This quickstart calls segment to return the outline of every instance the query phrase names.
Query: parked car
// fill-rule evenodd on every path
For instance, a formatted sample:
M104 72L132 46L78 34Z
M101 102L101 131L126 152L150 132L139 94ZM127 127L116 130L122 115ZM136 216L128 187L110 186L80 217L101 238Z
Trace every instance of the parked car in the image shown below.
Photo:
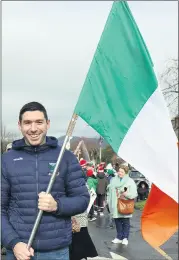
M148 190L146 198L147 198L151 188L151 182L146 178L145 177L143 174L136 170L131 170L129 174L129 175L135 182L137 186L138 191L139 191L143 183L144 185L145 183L145 187L146 186ZM138 200L140 196L138 196L137 200Z

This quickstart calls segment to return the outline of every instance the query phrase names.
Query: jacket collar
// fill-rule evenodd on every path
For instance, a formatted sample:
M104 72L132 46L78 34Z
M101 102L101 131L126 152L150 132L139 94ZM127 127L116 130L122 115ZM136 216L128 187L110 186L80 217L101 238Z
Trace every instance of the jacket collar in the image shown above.
M128 182L129 178L128 174L126 174L122 179L121 181L120 179L117 175L115 178L114 186L116 187L120 187L124 185Z
M15 150L23 150L34 153L37 152L42 152L51 148L56 148L58 145L58 140L54 137L46 137L46 142L42 145L37 146L33 146L27 145L24 139L24 138L17 140L12 143L12 149Z

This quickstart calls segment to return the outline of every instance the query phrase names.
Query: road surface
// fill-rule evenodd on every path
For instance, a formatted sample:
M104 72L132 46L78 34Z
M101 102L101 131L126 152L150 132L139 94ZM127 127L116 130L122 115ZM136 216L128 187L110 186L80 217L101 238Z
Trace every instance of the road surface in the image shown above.
M133 217L131 221L131 231L129 241L129 246L116 245L112 244L111 240L115 238L116 234L115 230L108 227L109 218L107 212L105 212L105 216L96 218L98 219L93 222L89 222L89 232L99 254L101 260L110 259L117 259L126 260L124 259L131 260L161 260L166 259L151 247L143 240L141 236L140 225L140 221L141 211L136 210ZM174 260L178 260L178 244L176 243L178 240L178 232L161 248ZM5 260L4 256L1 260Z

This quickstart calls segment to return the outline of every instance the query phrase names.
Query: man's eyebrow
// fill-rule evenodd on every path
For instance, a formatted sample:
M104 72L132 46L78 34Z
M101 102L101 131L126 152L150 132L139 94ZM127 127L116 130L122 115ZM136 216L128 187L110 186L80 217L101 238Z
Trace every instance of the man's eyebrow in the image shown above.
M26 119L22 121L25 122L35 122L44 121L44 119L40 119L32 120L31 120Z
M24 120L22 121L24 122L33 122L30 120L26 119Z

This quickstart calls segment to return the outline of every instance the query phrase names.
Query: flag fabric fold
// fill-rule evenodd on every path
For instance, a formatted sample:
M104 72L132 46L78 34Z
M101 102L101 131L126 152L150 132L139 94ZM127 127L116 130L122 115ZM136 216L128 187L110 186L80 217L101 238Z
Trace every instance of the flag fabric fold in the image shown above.
M126 1L115 1L113 5L95 53L83 87L74 111L102 136L112 147L115 152L122 158L142 173L155 185L152 190L143 214L142 221L142 233L144 238L152 245L160 245L166 241L177 228L178 222L177 214L178 210L178 156L177 139L172 127L168 111L161 91L158 85L153 66L152 60L139 30ZM166 222L160 219L166 213ZM167 206L171 213L167 215ZM158 205L156 208L155 201L157 201ZM150 231L155 228L155 233ZM156 238L152 238L156 234Z
M142 222L141 220L142 228L142 233L143 237L146 241L150 241L151 245L156 248L161 246L163 244L175 233L178 228L178 203L154 185L152 185L152 188L150 193L148 202L145 207L142 213Z

